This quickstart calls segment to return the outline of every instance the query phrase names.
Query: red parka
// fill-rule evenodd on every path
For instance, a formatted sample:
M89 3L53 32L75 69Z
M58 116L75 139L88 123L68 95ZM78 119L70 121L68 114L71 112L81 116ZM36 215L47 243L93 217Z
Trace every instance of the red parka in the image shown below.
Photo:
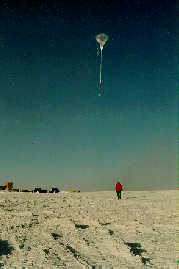
M122 191L122 186L120 182L117 182L116 185L115 190L118 191Z

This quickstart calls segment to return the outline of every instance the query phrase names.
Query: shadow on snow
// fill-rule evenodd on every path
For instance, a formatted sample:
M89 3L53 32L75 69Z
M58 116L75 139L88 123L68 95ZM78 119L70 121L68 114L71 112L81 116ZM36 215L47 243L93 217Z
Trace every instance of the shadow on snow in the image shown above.
M143 256L141 254L144 252L148 252L144 249L141 249L141 244L139 243L133 243L125 242L126 245L130 247L130 252L135 255L139 255L141 258L142 263L145 265L147 262L150 263L150 258L141 257Z

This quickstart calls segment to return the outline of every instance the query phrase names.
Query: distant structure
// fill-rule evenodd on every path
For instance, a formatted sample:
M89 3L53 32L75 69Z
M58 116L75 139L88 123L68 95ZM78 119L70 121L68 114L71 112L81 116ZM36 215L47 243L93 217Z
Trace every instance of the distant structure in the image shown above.
M0 190L9 190L7 191L12 190L13 190L13 182L5 182L5 185L4 186L0 186Z
M12 190L13 188L13 182L6 182L5 185L5 190Z
M35 188L34 191L34 193L47 193L48 191L47 190L43 190L40 188Z
M41 192L41 188L35 188L34 191L34 193L39 192L40 193Z
M13 192L20 192L20 189L12 189Z
M23 190L20 191L22 192L32 192L32 191L25 189Z
M56 188L52 188L51 192L50 190L49 193L59 193L60 192L58 188L54 187Z
M22 189L23 190L18 189L14 189L13 186L13 182L6 181L4 186L0 186L0 191L4 191L17 192L24 192L28 193L26 192L41 193L59 193L60 191L57 187L53 187L51 190L51 191L40 189L42 188L35 188L34 190Z
M48 192L47 190L43 190L40 188L36 188L34 189L34 193L56 193L60 192L58 188L54 187L53 189L52 187L52 190Z
M46 190L41 190L40 193L48 193L48 191Z
M5 190L6 188L6 186L0 186L0 190Z

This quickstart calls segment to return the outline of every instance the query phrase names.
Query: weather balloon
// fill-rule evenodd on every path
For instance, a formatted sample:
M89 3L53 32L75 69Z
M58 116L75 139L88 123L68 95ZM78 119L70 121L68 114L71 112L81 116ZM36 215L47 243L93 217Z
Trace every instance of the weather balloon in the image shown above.
M96 41L99 43L100 47L101 55L101 59L99 73L99 84L101 90L102 80L102 57L103 57L102 53L104 45L105 45L109 38L108 37L105 33L101 33L96 36ZM102 94L98 95L101 96L101 95Z

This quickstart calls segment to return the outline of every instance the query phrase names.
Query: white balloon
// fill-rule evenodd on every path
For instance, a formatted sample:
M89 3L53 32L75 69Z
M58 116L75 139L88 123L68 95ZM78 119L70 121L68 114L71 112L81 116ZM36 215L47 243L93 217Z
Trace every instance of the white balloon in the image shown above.
M107 35L105 33L101 33L96 36L96 40L100 45L101 51L103 48L103 47L108 40L109 39Z

